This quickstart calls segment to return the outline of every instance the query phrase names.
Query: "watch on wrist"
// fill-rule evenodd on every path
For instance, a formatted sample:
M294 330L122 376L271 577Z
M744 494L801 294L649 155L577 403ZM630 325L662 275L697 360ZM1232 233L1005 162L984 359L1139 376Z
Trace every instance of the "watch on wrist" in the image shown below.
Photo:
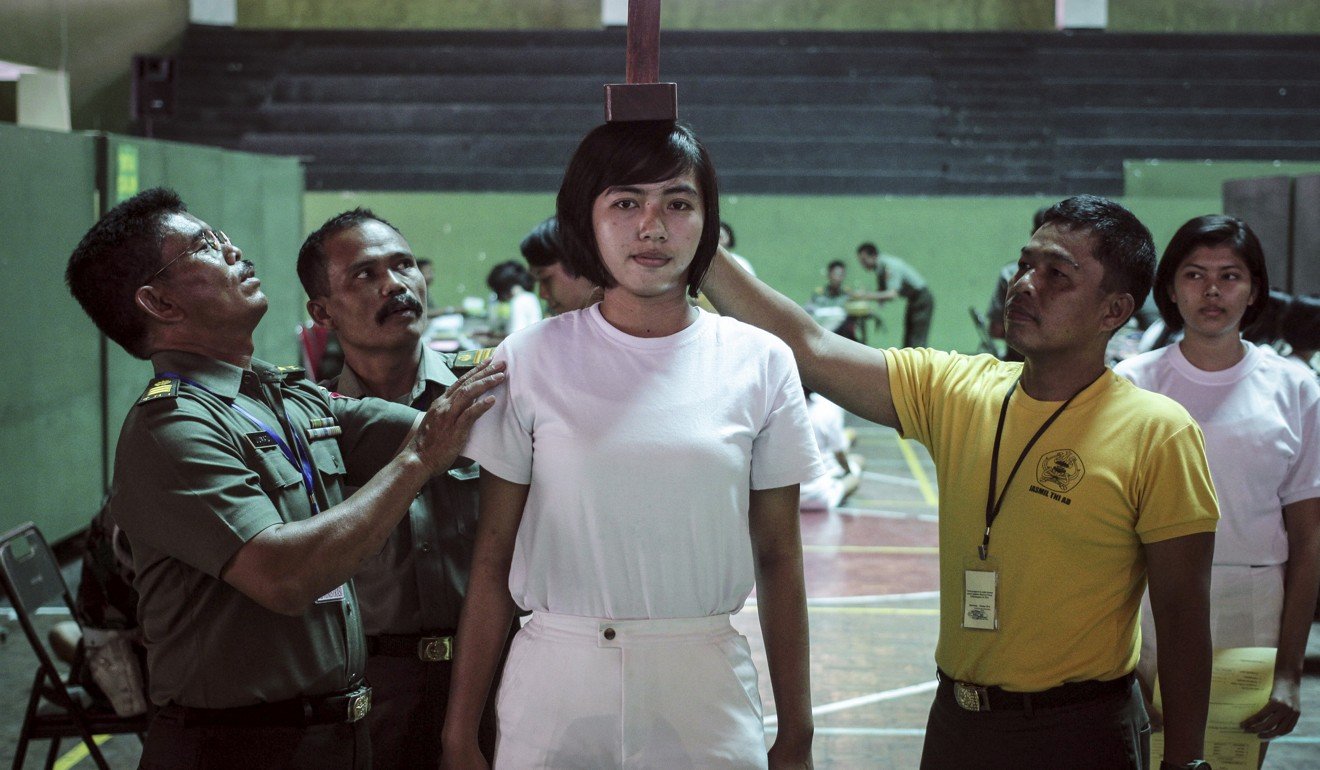
M1167 761L1161 761L1160 770L1212 770L1211 765L1206 761L1202 759L1198 759L1184 764L1174 764Z

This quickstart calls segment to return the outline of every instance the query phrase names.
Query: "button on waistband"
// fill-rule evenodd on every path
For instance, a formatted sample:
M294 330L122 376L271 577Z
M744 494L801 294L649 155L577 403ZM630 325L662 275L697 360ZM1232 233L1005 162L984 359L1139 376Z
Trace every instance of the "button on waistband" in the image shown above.
M608 640L612 640L615 638L616 634L615 630L611 627L607 627L602 633L604 639Z

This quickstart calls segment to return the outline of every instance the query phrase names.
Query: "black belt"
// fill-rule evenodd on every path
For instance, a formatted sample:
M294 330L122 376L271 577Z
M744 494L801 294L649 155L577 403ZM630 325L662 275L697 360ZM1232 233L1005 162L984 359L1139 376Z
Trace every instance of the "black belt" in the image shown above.
M937 694L953 698L958 706L969 711L1029 711L1041 708L1050 708L1079 703L1130 692L1134 676L1130 673L1117 679L1104 681L1094 680L1071 682L1039 692L1019 692L1005 690L997 686L981 686L970 683L957 681L941 670L936 669L939 682Z
M448 662L453 659L454 639L453 634L441 635L382 634L366 637L368 655L394 657L415 658L425 662Z
M254 727L271 726L302 726L358 722L371 710L371 688L365 684L351 690L324 696L295 698L282 701L219 709L186 707L172 704L163 708L161 712L181 715L185 727L204 726Z

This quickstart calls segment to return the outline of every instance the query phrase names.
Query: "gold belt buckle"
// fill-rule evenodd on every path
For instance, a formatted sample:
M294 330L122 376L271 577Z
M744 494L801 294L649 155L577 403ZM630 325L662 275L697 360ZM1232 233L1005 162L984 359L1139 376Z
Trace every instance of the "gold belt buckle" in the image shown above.
M364 718L371 711L371 688L366 687L357 693L349 696L347 707L347 723L354 723Z
M955 699L958 705L965 710L977 712L990 710L987 688L968 683L955 681L954 686Z
M440 662L452 660L453 652L453 638L449 636L442 636L438 637L423 637L418 640L418 656L420 660L427 662Z

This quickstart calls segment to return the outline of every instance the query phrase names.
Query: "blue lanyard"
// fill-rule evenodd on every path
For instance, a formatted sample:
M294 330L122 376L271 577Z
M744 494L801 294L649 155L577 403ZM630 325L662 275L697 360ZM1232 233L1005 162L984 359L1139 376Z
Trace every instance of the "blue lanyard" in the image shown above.
M162 378L175 379L199 389L221 400L262 431L273 440L282 453L296 469L301 472L311 506L313 515L319 514L319 508L314 495L314 477L309 459L310 449L301 440L286 410L284 414L298 452L293 449L277 432L252 413L232 400L226 399L195 380L173 372L162 372L158 376Z

